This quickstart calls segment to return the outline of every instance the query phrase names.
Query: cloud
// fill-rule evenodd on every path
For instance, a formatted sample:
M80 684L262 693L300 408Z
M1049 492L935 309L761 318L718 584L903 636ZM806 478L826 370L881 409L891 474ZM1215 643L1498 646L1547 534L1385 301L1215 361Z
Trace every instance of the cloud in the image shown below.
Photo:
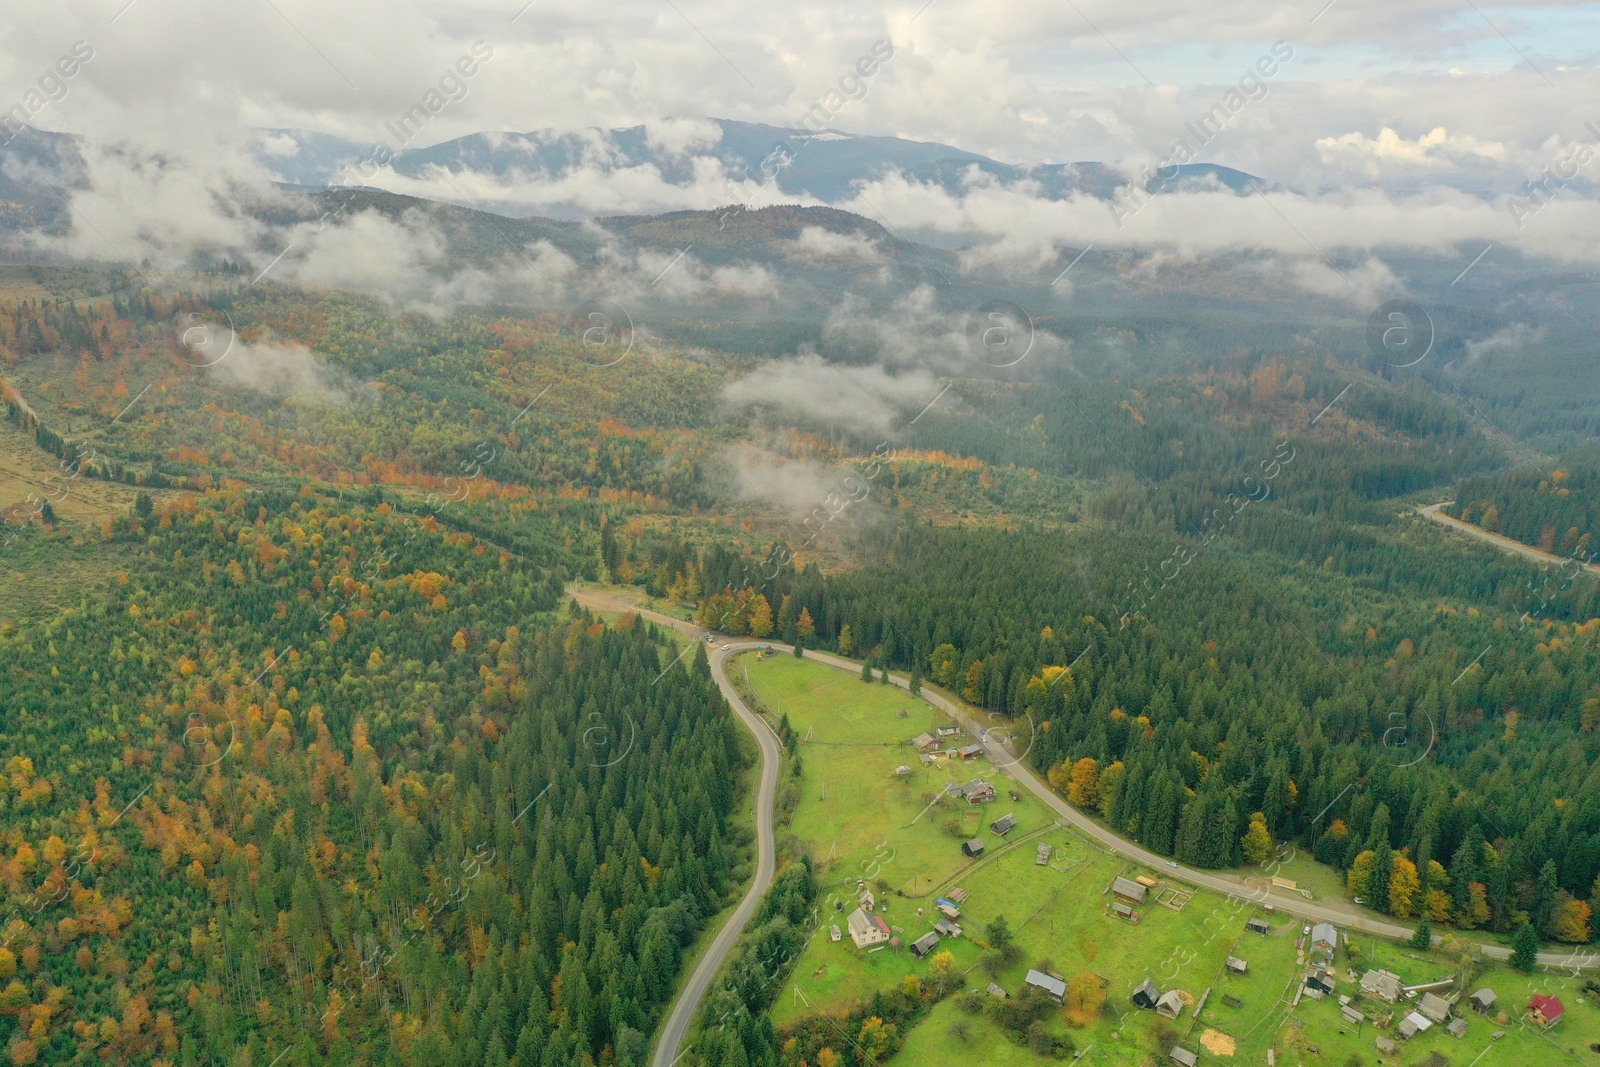
M224 356L206 369L209 374L275 397L311 398L339 406L349 403L351 399L346 378L317 358L309 348L296 342L245 342L234 337Z
M1470 339L1465 342L1467 363L1476 363L1497 353L1523 349L1542 340L1545 332L1544 327L1536 328L1526 323L1511 323L1482 339Z
M1275 259L1261 264L1264 272L1286 271L1286 277L1296 286L1309 293L1350 304L1360 309L1369 309L1380 304L1383 300L1404 290L1403 284L1382 260L1371 256L1355 266L1336 268L1320 258L1289 261Z
M737 411L767 411L809 428L819 427L882 436L912 418L938 394L942 388L931 374L918 368L897 375L877 366L852 366L829 363L816 354L805 354L763 365L761 369L724 387L723 399Z
M880 262L884 259L882 249L876 242L860 232L840 233L813 226L804 227L799 236L786 244L787 254L798 259L846 258L870 262Z
M1444 126L1436 127L1428 133L1408 141L1390 127L1384 126L1376 139L1370 139L1360 132L1351 132L1338 137L1320 138L1315 144L1324 163L1360 167L1369 177L1378 178L1392 165L1438 167L1470 157L1501 162L1508 158L1508 148L1502 143L1481 141L1471 136L1451 137Z

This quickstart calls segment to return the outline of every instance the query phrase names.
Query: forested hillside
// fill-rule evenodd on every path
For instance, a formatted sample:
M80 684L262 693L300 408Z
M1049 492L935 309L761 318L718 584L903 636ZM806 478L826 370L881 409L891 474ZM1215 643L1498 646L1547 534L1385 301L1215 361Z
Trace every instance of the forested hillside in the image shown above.
M421 517L362 507L306 489L294 494L223 491L176 498L110 524L101 536L137 546L136 563L49 624L0 631L5 676L6 834L1 872L7 896L0 1037L15 1063L268 1064L384 1064L564 1067L590 1056L635 1064L675 979L681 948L739 879L740 854L726 824L742 759L733 725L703 666L661 672L671 655L634 620L613 627L551 616L563 584L559 571L531 565Z
M1560 457L1553 469L1522 467L1463 480L1456 490L1457 500L1447 510L1458 518L1553 553L1588 561L1597 550L1596 531L1600 529L1600 448L1589 446Z

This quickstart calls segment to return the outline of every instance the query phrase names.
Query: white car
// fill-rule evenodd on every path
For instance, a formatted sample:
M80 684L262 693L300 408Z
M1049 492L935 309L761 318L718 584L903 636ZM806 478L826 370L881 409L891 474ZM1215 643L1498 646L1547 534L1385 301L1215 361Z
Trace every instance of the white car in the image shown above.
M726 643L722 645L720 650L725 652L731 649L731 643Z
M1178 869L1180 865L1175 861L1170 860L1165 862L1167 866L1174 869Z

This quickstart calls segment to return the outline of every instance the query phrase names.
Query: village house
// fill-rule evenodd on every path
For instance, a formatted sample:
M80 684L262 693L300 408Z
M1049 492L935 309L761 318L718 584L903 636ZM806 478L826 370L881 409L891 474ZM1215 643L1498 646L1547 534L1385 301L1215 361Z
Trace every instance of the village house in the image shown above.
M1413 1011L1405 1017L1398 1027L1397 1034L1402 1040L1408 1040L1417 1034L1427 1030L1432 1026L1431 1021L1417 1012Z
M1066 983L1061 979L1037 970L1029 970L1025 977L1025 984L1031 986L1042 989L1053 1002L1059 1005L1063 1003L1066 991Z
M994 786L990 783L981 779L974 779L962 789L968 804L991 803L996 799L996 791Z
M1391 1003L1396 1002L1402 994L1403 984L1397 975L1387 970L1369 970L1363 974L1360 980L1360 986L1363 993Z
M1451 1003L1430 992L1423 994L1418 1005L1418 1011L1434 1023L1444 1023L1450 1016L1452 1007Z
M1111 887L1114 895L1132 904L1144 904L1148 894L1148 888L1138 882L1119 876L1114 879Z
M1330 923L1320 922L1313 926L1311 933L1311 951L1327 956L1332 956L1336 947L1338 939L1337 929Z
M851 937L857 948L865 949L888 941L892 935L887 925L882 918L858 908L850 914L847 920L847 927Z

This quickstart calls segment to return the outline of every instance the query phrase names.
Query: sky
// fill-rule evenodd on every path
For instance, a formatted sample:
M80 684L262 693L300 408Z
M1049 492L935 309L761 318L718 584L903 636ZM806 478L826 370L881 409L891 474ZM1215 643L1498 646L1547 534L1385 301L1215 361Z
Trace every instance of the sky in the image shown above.
M665 0L467 2L255 0L205 6L178 0L80 0L44 5L4 0L6 33L0 37L0 108L21 108L33 126L82 134L94 145L86 217L130 216L129 242L159 219L170 243L222 241L247 224L216 204L265 189L266 176L244 150L258 128L295 127L364 142L391 140L385 126L433 91L448 98L417 144L477 132L647 125L665 151L693 151L708 116L791 125L875 54L889 53L828 121L841 131L943 142L1013 163L1110 160L1130 173L1166 162L1202 115L1231 99L1225 124L1191 158L1238 167L1292 192L1284 210L1302 234L1271 237L1282 244L1399 239L1433 244L1494 238L1552 254L1582 257L1600 226L1595 202L1572 197L1600 172L1600 161L1572 161L1574 145L1600 141L1600 3L1539 2L1168 0L937 0L883 5ZM1168 242L1178 247L1226 247L1230 230L1265 231L1261 206L1247 217L1209 199L1178 198L1108 226L1103 205L1090 212L979 187L959 197L890 180L861 191L899 224L946 226L1040 258L1075 240ZM699 190L677 197L648 176L596 174L575 175L612 211L698 204ZM1572 171L1555 203L1519 218L1509 202L1548 166Z

